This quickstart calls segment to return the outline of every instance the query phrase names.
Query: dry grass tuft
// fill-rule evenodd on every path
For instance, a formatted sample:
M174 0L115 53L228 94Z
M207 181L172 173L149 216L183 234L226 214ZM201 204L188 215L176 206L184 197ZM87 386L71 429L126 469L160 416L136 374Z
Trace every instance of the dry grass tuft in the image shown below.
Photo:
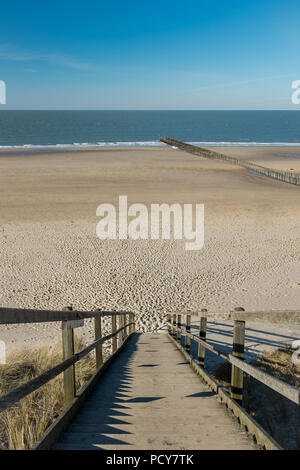
M256 365L262 369L266 372L271 374L284 381L300 389L300 364L297 365L293 363L292 359L292 355L295 350L289 349L280 349L271 352L267 352L262 355L258 360Z
M262 427L285 449L300 449L300 407L258 381L246 375L244 376L244 405L247 410ZM292 357L293 350L285 349L266 352L253 364L271 375L276 377L300 389L300 365L293 364ZM227 361L218 366L214 373L215 378L225 386L230 387L231 373L231 366Z
M0 413L0 449L22 450L30 449L41 436L50 424L57 418L64 408L63 381L62 374L35 392L23 399L15 406L9 410ZM61 344L50 349L45 347L33 351L28 350L21 351L10 356L6 365L0 367L0 396L37 376L62 361ZM93 354L90 354L77 363L76 368L76 386L78 390L92 375L95 371L95 363ZM76 350L82 349L85 345L79 340L76 345Z
M293 450L300 449L300 407L283 396L250 377L246 377L245 384L245 399L247 410L275 439L283 448ZM289 349L283 350L278 350L264 353L254 364L266 372L290 384L295 387L300 388L300 365L294 365L291 358L293 351Z

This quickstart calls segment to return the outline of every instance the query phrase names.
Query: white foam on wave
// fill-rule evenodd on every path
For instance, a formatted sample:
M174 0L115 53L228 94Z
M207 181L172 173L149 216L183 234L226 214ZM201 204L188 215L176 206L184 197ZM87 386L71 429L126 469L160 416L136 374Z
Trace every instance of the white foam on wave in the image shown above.
M148 146L163 146L164 144L159 141L147 141L125 142L121 142L101 142L93 143L83 142L81 143L75 142L71 144L35 144L13 145L0 145L0 149L21 149L19 150L26 149L41 149L74 148L87 148L110 147L125 147Z

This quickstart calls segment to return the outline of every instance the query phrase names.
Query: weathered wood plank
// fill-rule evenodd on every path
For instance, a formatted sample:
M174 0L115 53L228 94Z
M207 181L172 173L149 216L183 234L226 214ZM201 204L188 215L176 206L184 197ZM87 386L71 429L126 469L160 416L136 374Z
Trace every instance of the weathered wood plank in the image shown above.
M186 334L187 332L185 339L185 348L188 353L190 353L190 335L191 325L191 315L187 314L189 315L186 315ZM173 334L175 335L175 330Z
M101 317L97 317L94 319L95 333L95 341L96 341L102 338L102 322ZM96 366L97 370L102 364L103 362L103 350L102 343L95 348L96 350Z
M116 316L126 313L121 311L90 311L86 312L80 311L63 311L44 310L24 309L0 307L0 324L7 324L30 323L50 322L85 319L86 318L90 318L110 316ZM129 314L133 312L125 312Z
M68 321L62 321L62 335L63 357L64 361L74 356L75 351L74 346L74 332L73 328L69 328ZM68 406L72 402L74 398L76 393L75 378L75 366L73 363L69 368L64 371L64 392L65 406ZM72 311L72 307L67 307L63 309L66 311Z
M206 341L206 334L207 322L207 318L208 317L204 316L200 318L199 338L203 341ZM206 349L199 341L198 346L198 361L200 366L204 367L205 361L205 355Z
M117 329L116 322L116 316L112 316L111 319L111 330L113 335L114 335L112 339L112 353L114 353L117 349L118 345L117 344L117 335L116 337L115 333Z
M282 450L281 446L246 412L246 410L241 407L232 399L222 386L201 367L195 359L191 357L179 343L169 334L169 338L170 338L188 361L189 361L192 368L209 386L213 390L219 395L221 399L234 414L239 419L240 423L246 426L249 433L255 436L257 443L269 450Z
M74 400L75 394L75 367L73 363L69 368L64 371L64 386L65 404L66 406ZM62 332L63 355L63 359L66 360L74 356L74 330L69 328L63 327Z
M181 316L179 313L177 316L176 314L177 320L177 341L181 342Z
M287 310L289 311L256 311L258 312L234 311L229 313L228 318L230 320L236 320L256 322L280 323L287 324L300 324L300 310L293 311Z
M244 360L244 354L245 332L245 321L235 320L234 325L233 341L232 352L233 350L232 356L237 357L242 361ZM238 367L232 364L231 377L231 397L241 405L242 405L243 401L243 371Z
M175 448L192 449L221 448L253 450L257 448L246 435L243 428L227 413L225 407L221 407L216 398L181 358L179 352L164 334L148 333L134 337L122 354L108 372L104 382L100 382L84 409L80 410L73 423L61 437L57 444L53 445L53 450L58 449L76 448L112 450L116 448L135 449L147 448L158 449ZM110 426L112 417L119 420Z

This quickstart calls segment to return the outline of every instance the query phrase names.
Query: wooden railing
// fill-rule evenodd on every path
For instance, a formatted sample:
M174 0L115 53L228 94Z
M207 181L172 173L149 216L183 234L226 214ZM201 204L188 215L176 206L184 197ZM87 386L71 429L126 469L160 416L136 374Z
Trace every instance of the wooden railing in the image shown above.
M242 160L205 148L186 143L169 137L161 138L160 137L160 141L169 145L174 146L178 148L205 158L216 159L220 160L236 165L238 165L247 169L256 174L265 176L281 181L295 185L300 186L300 174L296 173L288 172L265 167L248 161Z
M167 331L169 336L189 361L197 373L219 394L221 399L236 415L242 424L255 436L257 441L267 448L279 448L278 444L247 414L243 407L243 386L245 373L254 378L293 402L300 406L300 389L293 386L263 371L259 368L244 361L245 333L246 321L256 321L295 324L300 324L300 311L266 312L245 312L243 308L239 308L227 315L227 320L233 320L233 334L232 353L227 353L208 343L206 331L208 316L206 309L198 313L199 325L198 334L191 333L191 313L176 313L167 315ZM231 380L230 393L209 374L205 370L205 355L207 349L231 364ZM191 354L191 340L198 344L196 359ZM181 321L185 317L184 325ZM215 320L212 315L211 320Z
M92 390L107 367L121 351L129 338L135 331L135 314L130 312L90 311L89 312L73 311L71 307L67 307L61 311L0 308L0 324L14 324L62 321L63 361L54 367L46 371L39 376L0 397L0 412L8 409L25 397L64 372L64 388L66 408L36 444L34 449L49 449L60 434L67 426ZM233 336L232 353L226 353L207 342L207 323L210 317L206 309L202 309L197 315L199 320L199 330L197 334L191 333L192 319L192 313L175 313L167 315L167 331L171 339L181 351L194 369L219 395L221 399L234 413L250 433L254 435L258 443L270 449L277 449L281 447L247 413L243 407L243 386L245 373L266 385L298 405L300 404L300 390L244 361L244 354L246 321L257 321L290 324L300 324L300 311L264 312L245 312L243 308L239 308L225 317L233 321ZM230 363L232 367L230 393L211 376L205 371L205 361L206 349ZM96 354L96 372L77 393L75 385L75 364L95 349ZM94 318L95 341L91 344L75 354L74 347L74 328L82 325L84 319ZM105 336L102 335L102 317L111 317L111 333ZM103 344L111 339L111 354L104 362L103 355ZM196 359L191 354L191 341L198 343ZM210 318L214 320L215 316Z
M56 424L61 424L59 432L67 425L74 413L71 410L72 406L81 403L84 398L90 391L107 366L123 347L127 340L135 331L135 315L131 312L89 311L90 312L73 311L71 307L66 307L61 311L0 308L0 324L14 324L48 322L62 322L63 361L57 365L15 389L0 397L0 412L8 409L24 398L62 373L64 373L64 386L65 404L67 408L67 413L63 413L63 420L58 419ZM96 353L96 372L84 387L77 396L75 382L75 364L94 349ZM94 317L95 341L80 351L75 353L74 346L74 328L83 326L83 321ZM102 337L102 324L101 319L105 317L111 317L111 333ZM103 356L103 344L112 339L111 349L113 354L104 361ZM47 446L42 448L48 448L54 437L47 441ZM117 329L117 317L120 321ZM78 408L78 406L74 406L74 410Z

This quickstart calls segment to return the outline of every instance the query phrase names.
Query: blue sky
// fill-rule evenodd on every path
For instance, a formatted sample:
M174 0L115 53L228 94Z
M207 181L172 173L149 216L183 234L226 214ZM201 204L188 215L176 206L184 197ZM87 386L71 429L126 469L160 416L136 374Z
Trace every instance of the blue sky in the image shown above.
M0 109L298 109L291 101L291 82L300 78L299 33L300 1L205 1L149 0L129 1L55 1L23 1L1 2L0 49L0 79L7 83L7 105L0 105Z

